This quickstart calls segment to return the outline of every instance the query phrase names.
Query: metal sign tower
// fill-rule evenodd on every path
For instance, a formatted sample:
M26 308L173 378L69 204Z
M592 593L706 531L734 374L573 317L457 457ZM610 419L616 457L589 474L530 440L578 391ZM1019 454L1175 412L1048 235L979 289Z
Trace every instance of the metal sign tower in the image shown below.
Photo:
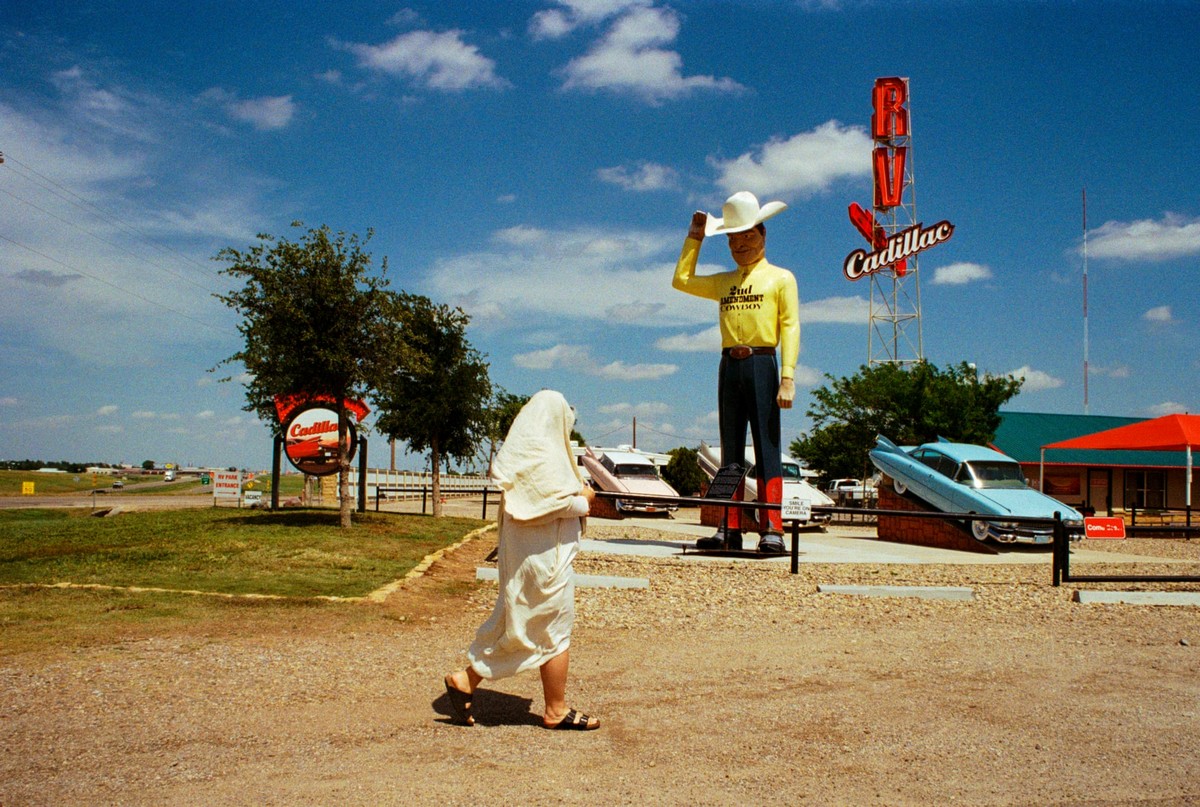
M872 132L875 148L873 153L874 209L876 223L887 239L918 224L915 203L909 79L879 79L875 84ZM913 364L924 360L920 284L917 255L872 273L869 318L868 364Z

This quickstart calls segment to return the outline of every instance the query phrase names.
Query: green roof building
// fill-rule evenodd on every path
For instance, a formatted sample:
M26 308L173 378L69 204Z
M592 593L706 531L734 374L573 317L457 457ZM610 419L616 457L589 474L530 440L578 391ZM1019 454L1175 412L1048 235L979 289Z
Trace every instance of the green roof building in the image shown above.
M1049 444L1139 422L1144 418L1014 412L1000 412L1002 421L991 446L1021 463L1032 485L1076 508L1109 515L1134 509L1154 511L1153 518L1166 509L1184 509L1186 498L1186 456L1184 452L1129 450L1086 450L1042 449ZM1192 501L1198 500L1194 490Z

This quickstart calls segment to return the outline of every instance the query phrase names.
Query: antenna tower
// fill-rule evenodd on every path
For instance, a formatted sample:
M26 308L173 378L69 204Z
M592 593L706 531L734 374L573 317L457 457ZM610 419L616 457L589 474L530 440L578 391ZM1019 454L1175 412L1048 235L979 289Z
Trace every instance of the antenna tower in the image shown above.
M1087 238L1088 231L1087 220L1086 187L1082 191L1083 258L1083 407L1085 415L1089 414L1089 346L1088 323L1088 261Z

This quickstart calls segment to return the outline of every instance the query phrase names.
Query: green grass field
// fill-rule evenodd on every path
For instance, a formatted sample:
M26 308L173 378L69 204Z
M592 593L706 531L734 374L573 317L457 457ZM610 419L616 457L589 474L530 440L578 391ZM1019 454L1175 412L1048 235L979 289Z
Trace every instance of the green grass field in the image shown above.
M9 652L104 637L108 626L151 620L162 626L207 619L264 601L231 600L163 592L127 592L120 587L162 588L175 592L275 595L292 599L275 602L278 607L319 607L318 597L359 597L402 577L428 554L454 542L486 523L475 519L356 512L352 529L341 530L335 510L258 511L222 508L137 512L99 519L79 510L0 510L0 633ZM119 587L114 590L45 589L59 582Z
M134 474L119 476L61 473L45 473L21 471L0 471L0 496L22 496L25 483L32 483L35 495L62 495L86 493L96 489L111 491L113 483L119 479L124 486L123 492L147 495L211 492L211 487L202 485L200 479L193 477L181 478L172 483L162 484L162 477L157 475L149 476ZM280 485L280 496L297 496L303 489L303 474L281 474ZM265 474L257 477L252 484L256 490L270 490L271 475Z

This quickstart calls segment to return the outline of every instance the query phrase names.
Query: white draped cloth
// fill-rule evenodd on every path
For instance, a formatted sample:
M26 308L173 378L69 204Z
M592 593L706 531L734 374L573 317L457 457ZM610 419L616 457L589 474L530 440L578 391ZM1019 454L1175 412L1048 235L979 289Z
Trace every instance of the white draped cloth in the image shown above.
M580 494L584 485L569 443L575 415L561 394L547 389L534 395L518 414L492 466L491 479L503 492L499 524L498 574L499 590L493 612L478 631L467 655L474 670L487 679L504 678L539 666L568 649L574 620L574 593L572 566L589 503Z

